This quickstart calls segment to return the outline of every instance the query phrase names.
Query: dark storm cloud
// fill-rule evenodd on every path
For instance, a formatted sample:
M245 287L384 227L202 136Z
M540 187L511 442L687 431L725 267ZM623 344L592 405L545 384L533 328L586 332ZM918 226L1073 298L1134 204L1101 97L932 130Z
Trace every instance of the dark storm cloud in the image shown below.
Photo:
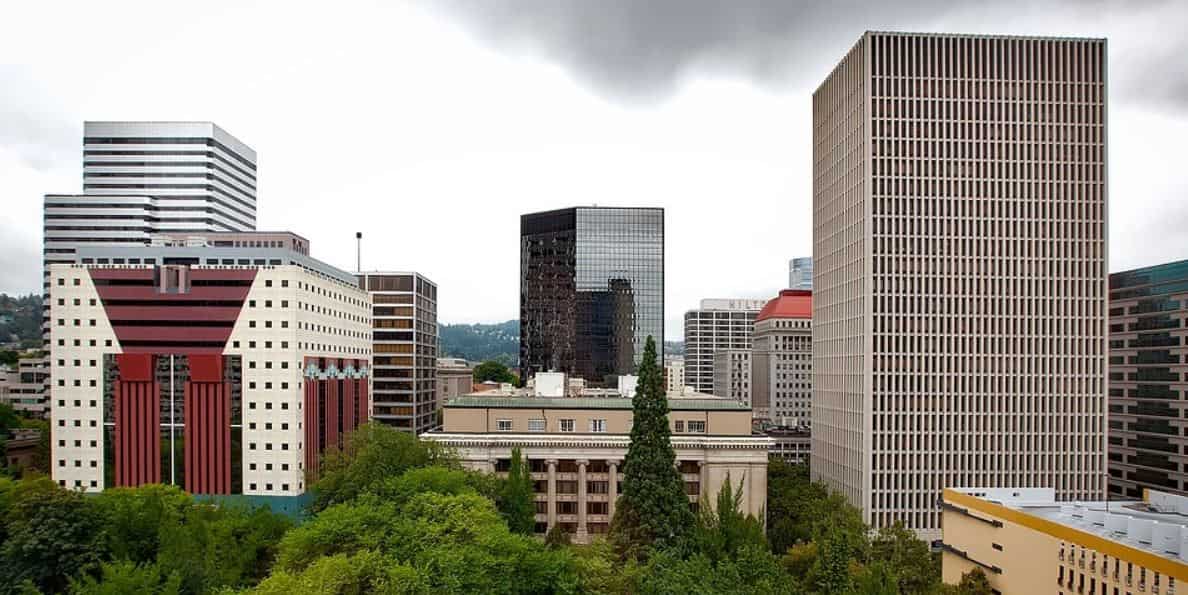
M832 0L426 0L425 6L444 13L495 45L528 48L566 66L576 78L617 99L634 101L664 99L690 72L703 71L740 75L773 84L791 83L814 86L865 30L941 30L951 32L1068 35L1105 37L1123 22L1175 4L1171 1L1117 2L1106 0L1051 0L992 2L965 0L916 0L912 2ZM1130 92L1147 87L1157 93L1132 93L1138 99L1188 106L1188 73L1182 65L1188 44L1168 29L1163 38L1177 38L1168 56L1181 55L1170 70L1154 56L1136 59L1144 75L1123 78ZM1158 25L1175 27L1170 21Z

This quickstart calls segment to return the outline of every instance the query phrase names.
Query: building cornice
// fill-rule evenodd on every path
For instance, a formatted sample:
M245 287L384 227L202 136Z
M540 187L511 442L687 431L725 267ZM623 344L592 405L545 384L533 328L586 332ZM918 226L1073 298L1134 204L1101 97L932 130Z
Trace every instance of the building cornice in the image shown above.
M558 434L513 434L428 432L420 435L422 439L432 440L447 446L459 448L494 447L579 448L627 448L631 443L629 435L610 435L602 436L587 434L576 435ZM671 439L673 447L679 449L770 450L775 441L765 436L678 436Z

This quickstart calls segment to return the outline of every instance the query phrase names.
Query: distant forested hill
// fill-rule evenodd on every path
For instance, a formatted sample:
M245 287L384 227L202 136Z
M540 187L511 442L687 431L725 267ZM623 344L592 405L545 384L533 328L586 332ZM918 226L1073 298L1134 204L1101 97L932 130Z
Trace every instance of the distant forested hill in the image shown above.
M492 360L498 361L513 368L518 366L519 348L519 320L511 320L494 324L439 324L440 341L439 350L442 357L454 357L463 358L473 362Z
M664 341L664 356L683 356L685 352L685 346L683 341Z
M37 347L41 345L42 339L42 299L40 295L34 294L14 297L6 294L0 294L0 343L20 342L26 347Z

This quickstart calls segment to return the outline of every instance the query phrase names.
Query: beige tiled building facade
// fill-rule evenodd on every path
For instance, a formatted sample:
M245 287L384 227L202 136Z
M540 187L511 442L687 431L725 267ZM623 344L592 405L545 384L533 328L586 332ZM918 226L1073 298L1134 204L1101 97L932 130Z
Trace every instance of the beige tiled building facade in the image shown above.
M943 581L957 585L963 574L980 567L996 592L1007 594L1042 593L1100 595L1172 595L1183 591L1188 576L1188 502L1185 498L1153 491L1145 493L1143 501L1056 502L1053 488L982 488L974 489L945 489L943 496Z
M1059 499L1097 499L1105 490L1106 322L1106 41L1101 40L867 32L813 94L814 248L812 469L814 476L844 493L876 528L901 520L928 539L939 536L941 489L953 485L1053 487Z
M456 449L466 467L501 474L508 470L512 449L519 446L535 479L538 534L557 524L578 541L588 541L592 535L606 534L621 490L622 468L629 444L632 416L631 399L622 398L473 397L449 400L444 411L444 428L421 435ZM689 499L695 507L701 497L714 497L728 478L735 487L742 486L744 512L763 518L766 503L768 450L773 440L763 436L751 436L751 410L735 400L674 398L669 400L672 442Z

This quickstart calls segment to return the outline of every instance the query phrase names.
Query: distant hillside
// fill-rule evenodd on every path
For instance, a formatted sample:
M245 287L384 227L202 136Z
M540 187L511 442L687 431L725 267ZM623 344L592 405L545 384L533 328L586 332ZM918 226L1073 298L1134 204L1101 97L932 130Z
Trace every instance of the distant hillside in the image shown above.
M683 341L664 341L664 355L669 356L683 356L685 352L685 345Z
M475 362L494 360L514 368L518 366L519 348L519 320L510 320L505 322L493 324L439 324L439 332L440 336L439 351L442 357L454 357L463 358Z
M0 294L0 343L20 343L25 347L36 347L41 345L42 339L42 299L40 295L34 294L23 296L13 297L6 294Z

